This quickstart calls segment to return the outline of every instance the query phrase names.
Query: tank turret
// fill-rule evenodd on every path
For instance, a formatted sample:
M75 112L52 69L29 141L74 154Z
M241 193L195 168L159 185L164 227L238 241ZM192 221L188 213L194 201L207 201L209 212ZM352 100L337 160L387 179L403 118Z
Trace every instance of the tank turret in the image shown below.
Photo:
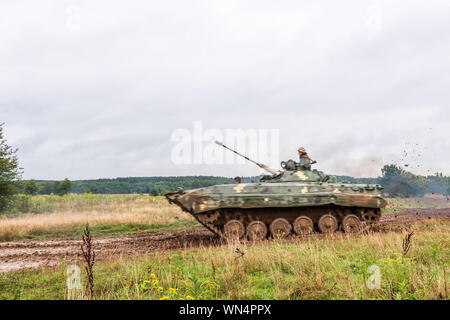
M261 181L268 182L325 182L329 180L330 176L326 175L321 171L315 169L311 171L311 165L310 161L302 157L298 163L291 159L286 161L281 161L281 167L285 170L281 171L273 169L266 165L255 161L240 153L228 147L222 143L216 140L216 144L217 144L231 151L249 161L253 163L270 173L270 175L261 175Z

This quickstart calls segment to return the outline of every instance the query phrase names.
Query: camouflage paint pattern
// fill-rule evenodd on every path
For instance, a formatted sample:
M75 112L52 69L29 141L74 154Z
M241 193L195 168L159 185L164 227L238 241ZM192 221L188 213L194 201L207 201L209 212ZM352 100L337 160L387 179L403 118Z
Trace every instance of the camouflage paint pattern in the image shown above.
M226 184L167 194L169 201L176 203L185 210L193 214L224 208L253 208L270 207L274 208L283 207L322 206L332 204L345 207L355 207L382 208L386 205L386 201L381 197L381 187L375 185L305 182L285 182L281 183L256 183Z

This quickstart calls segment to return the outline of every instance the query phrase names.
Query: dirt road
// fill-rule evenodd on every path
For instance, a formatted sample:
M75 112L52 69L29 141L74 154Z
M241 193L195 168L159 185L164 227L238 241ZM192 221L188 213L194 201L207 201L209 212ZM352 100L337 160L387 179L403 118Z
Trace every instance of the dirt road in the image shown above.
M203 228L194 228L184 231L157 233L144 233L129 235L102 237L94 237L94 248L97 255L97 260L105 260L125 256L144 254L157 251L180 249L187 247L222 245L223 241L209 231ZM79 257L81 242L80 238L65 238L63 239L37 240L21 242L8 242L0 243L0 272L7 272L40 267L58 265L64 259L68 262L79 261ZM386 231L398 231L405 226L422 220L435 219L450 219L450 209L408 209L400 214L384 215L376 229L381 232Z

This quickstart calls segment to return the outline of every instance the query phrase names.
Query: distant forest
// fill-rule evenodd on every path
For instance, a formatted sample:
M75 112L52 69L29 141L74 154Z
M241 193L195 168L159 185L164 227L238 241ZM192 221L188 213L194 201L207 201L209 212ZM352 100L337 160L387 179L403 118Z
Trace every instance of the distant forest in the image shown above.
M181 176L167 177L160 176L156 177L135 177L108 179L65 181L33 180L23 181L19 187L19 192L28 193L27 190L34 190L32 194L61 194L61 187L66 183L66 192L81 193L112 194L131 194L135 193L142 194L159 195L182 188L186 190L191 189L205 187L217 184L233 183L233 179L227 177L205 176ZM447 195L450 194L450 177L444 176L441 172L431 176L417 176L395 165L385 165L382 169L382 176L375 178L356 178L348 176L335 176L338 182L344 183L345 182L379 184L383 186L386 193L392 196L408 197L409 196L422 196L427 193L431 193ZM243 183L259 182L259 177L241 177Z
M158 177L132 177L108 179L84 180L78 180L72 181L72 186L70 192L77 193L112 194L131 194L135 193L142 194L160 195L171 191L175 191L179 188L188 189L194 189L218 184L233 183L233 178L210 176L186 176L164 177L160 176ZM37 187L37 194L58 194L59 190L58 186L62 181L35 180ZM243 177L241 181L246 182L257 181L258 177L254 179ZM19 188L21 192L25 191L23 186L26 182Z

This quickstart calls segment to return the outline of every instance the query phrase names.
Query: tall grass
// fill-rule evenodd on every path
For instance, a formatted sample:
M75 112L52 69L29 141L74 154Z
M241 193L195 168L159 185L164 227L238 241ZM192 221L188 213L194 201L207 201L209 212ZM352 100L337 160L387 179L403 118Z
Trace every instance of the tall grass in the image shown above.
M169 205L163 197L154 197L143 195L108 195L86 194L80 195L71 194L63 196L48 195L32 196L27 196L29 209L26 213L0 216L0 240L11 240L42 235L55 235L59 233L65 234L77 231L81 232L87 221L94 231L96 226L121 226L125 228L131 226L137 227L141 226L162 225L176 223L180 221L195 221L192 217L173 205Z
M181 250L107 262L99 262L94 269L96 280L95 296L99 299L448 299L448 281L445 277L449 270L450 222L432 222L416 224L410 250L403 256L402 244L406 234L399 233L376 233L363 236L354 236L300 239L296 242L278 241L256 243L231 243L224 246ZM66 295L65 282L65 266L61 267L0 275L0 298L64 299ZM380 289L370 289L366 283L371 274L367 269L375 265L380 271Z
M124 195L98 194L86 193L84 194L68 194L63 196L53 195L38 195L34 196L22 194L15 196L13 205L7 214L12 215L16 215L30 213L49 213L56 212L79 211L85 211L91 209L95 209L101 206L113 206L129 204L129 203L137 201L143 201L150 198L149 196L140 195L138 194ZM154 200L161 200L164 198L160 196L161 197L150 197Z

